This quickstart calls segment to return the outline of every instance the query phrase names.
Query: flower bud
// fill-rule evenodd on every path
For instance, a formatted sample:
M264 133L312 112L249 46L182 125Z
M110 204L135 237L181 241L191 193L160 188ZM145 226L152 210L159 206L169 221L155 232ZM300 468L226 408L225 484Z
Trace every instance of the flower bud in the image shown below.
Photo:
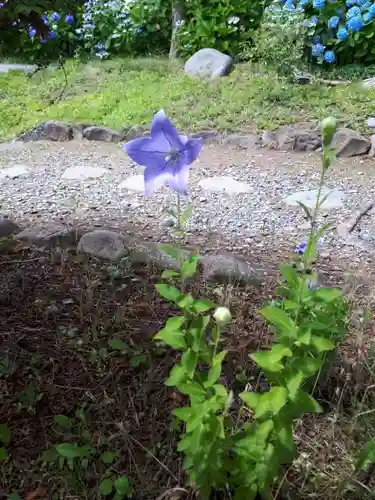
M224 326L228 324L232 319L231 313L230 312L228 308L224 307L218 307L215 311L213 315L215 319L219 326Z
M333 117L328 117L323 120L321 125L323 146L329 146L331 143L334 135L337 129L337 120Z

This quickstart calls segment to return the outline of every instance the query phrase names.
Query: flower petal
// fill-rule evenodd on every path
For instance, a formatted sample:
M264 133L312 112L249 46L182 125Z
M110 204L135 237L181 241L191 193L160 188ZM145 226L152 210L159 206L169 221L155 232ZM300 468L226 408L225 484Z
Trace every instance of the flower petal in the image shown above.
M165 164L161 169L158 169L151 167L146 168L144 172L145 194L146 196L150 196L157 190L163 186L169 183L169 180L174 176L170 170L164 169Z
M165 151L159 150L157 141L147 137L133 139L124 145L124 151L128 154L131 159L140 165L151 168L160 169L164 167L166 162L166 155Z
M189 164L184 163L180 166L176 166L174 171L172 175L167 178L167 183L171 189L175 191L180 194L186 194L188 189L189 169L190 171Z
M160 144L161 149L165 151L172 149L180 150L182 145L179 134L176 129L166 115L163 109L154 115L151 126L151 137Z
M191 164L196 160L200 153L202 146L202 140L200 139L191 139L186 142L186 143L183 150L181 151L181 155L184 159L185 164L189 165Z

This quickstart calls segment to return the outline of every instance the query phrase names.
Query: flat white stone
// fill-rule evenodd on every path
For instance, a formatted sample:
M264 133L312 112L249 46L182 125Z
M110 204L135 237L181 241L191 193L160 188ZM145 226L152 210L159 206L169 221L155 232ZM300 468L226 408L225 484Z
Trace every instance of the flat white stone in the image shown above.
M15 179L15 178L27 176L29 174L29 170L23 165L14 165L14 166L0 170L0 179L3 178L8 178Z
M238 181L228 176L216 176L203 179L199 182L199 186L204 190L209 191L224 191L230 194L246 193L252 191L252 187L248 184L243 182Z
M62 175L62 179L79 180L83 180L93 178L99 178L108 172L108 170L100 167L82 166L75 167L68 167Z
M143 193L145 188L144 181L144 176L142 175L135 175L129 177L123 181L118 185L119 189L127 189L132 191L141 192Z
M328 196L321 205L320 208L326 210L330 210L338 208L342 206L345 199L346 195L343 191L335 188L333 189L323 188L321 194L321 200L324 196ZM293 194L284 199L285 203L290 206L298 206L298 202L302 203L311 209L314 209L316 204L318 190L310 190L308 191L300 191Z

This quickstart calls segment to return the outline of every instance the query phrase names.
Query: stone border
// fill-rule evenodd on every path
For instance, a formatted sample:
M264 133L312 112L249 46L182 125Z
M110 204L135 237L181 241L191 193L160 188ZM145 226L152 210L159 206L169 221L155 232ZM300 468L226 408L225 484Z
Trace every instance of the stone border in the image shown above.
M97 229L80 233L60 223L52 223L42 226L30 227L22 230L12 221L4 216L0 220L0 237L8 238L41 248L54 248L75 250L79 254L84 254L104 261L116 263L125 258L133 268L144 267L144 266L161 270L170 269L175 270L179 267L177 261L160 251L157 243L142 240L121 234L117 232L103 229ZM230 254L208 254L200 257L199 266L200 274L204 281L219 284L225 284L260 287L270 273L268 269L259 267L255 268L243 258ZM184 257L191 255L190 250L183 250Z
M192 138L201 138L205 144L214 144L229 145L246 150L252 150L259 147L266 147L283 151L310 152L320 150L322 143L319 123L314 124L308 123L281 126L277 131L264 131L261 137L255 133L222 135L215 131L204 131L191 134ZM71 124L62 121L52 120L40 124L20 135L16 140L24 142L45 140L63 142L74 140L83 140L113 143L125 142L137 137L149 135L149 129L141 125L135 125L128 127L123 127L119 132L107 127L83 123ZM375 144L375 136L365 137L357 132L347 128L339 128L334 136L333 145L337 152L337 157L348 157L359 156L369 154L375 156L375 147L370 145ZM371 123L369 118L369 127L371 130Z

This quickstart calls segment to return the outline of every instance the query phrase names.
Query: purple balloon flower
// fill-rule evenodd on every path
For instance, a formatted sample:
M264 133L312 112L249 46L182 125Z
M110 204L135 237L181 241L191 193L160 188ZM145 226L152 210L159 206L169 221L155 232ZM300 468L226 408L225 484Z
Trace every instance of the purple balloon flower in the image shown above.
M186 136L179 134L164 112L165 111L161 110L153 117L151 128L151 137L147 137L137 138L124 145L124 151L129 155L132 160L141 165L146 167L144 172L145 194L150 195L156 190L164 185L168 185L172 189L181 194L186 194L188 185L189 167L198 157L202 146L201 139L190 139Z

